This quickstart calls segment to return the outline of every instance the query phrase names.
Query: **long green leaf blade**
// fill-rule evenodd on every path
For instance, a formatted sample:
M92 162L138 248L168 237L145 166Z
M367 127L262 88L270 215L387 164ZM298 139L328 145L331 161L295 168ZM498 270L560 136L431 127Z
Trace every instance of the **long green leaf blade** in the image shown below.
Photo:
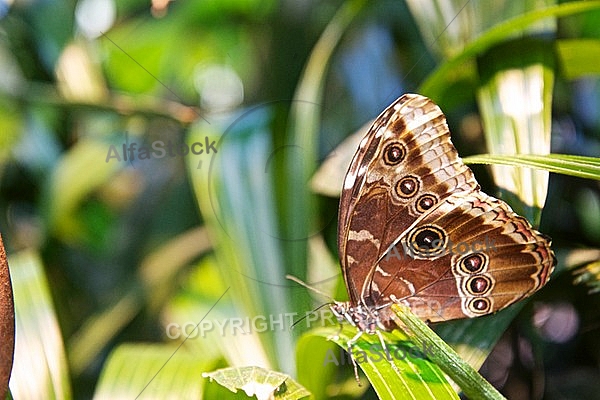
M71 399L71 391L65 353L60 330L51 299L48 286L39 255L28 251L9 256L9 263L11 270L14 294L16 325L15 353L13 369L10 382L10 389L14 399Z
M356 362L364 372L381 400L410 399L458 399L457 394L437 366L427 359L429 355L428 349L415 346L406 335L397 330L391 333L382 332L391 358L391 362L387 359L377 336L364 334L360 338L353 346L352 351ZM308 340L312 337L320 337L330 339L341 347L341 349L346 350L348 341L357 334L357 329L348 325L344 325L341 330L335 327L318 328L309 332L303 336L301 340ZM313 358L314 368L320 368L328 363L345 364L344 355L337 356L335 352L329 350L323 355L322 353ZM396 368L392 367L393 362Z
M333 54L345 31L367 2L363 0L353 0L344 2L319 39L312 52L298 84L290 113L290 147L297 151L287 151L283 167L285 171L283 199L283 219L288 222L282 225L282 230L286 236L287 242L285 247L288 259L291 260L289 273L304 279L307 261L307 240L318 228L317 202L313 193L307 190L307 183L315 169L318 156L318 139L320 119L320 110L322 103L324 83Z
M556 173L590 179L600 180L600 158L581 156L557 154L539 155L522 154L518 155L502 155L484 154L464 158L463 161L468 164L494 164L518 167L527 167L544 170Z
M200 395L206 382L201 377L202 372L211 369L216 361L204 359L188 352L183 347L177 351L177 346L146 344L128 344L120 346L111 353L102 373L94 396L94 400L111 399L123 399L150 398L201 399Z
M282 256L281 241L277 225L277 210L273 193L271 157L274 152L268 129L272 119L271 109L267 107L256 107L238 115L209 125L201 123L193 128L188 139L190 143L216 140L217 152L211 157L198 164L190 158L188 166L199 207L211 236L216 244L217 267L224 283L232 287L231 296L236 310L230 317L240 315L250 318L258 316L270 316L279 322L290 309L292 300L286 293L286 265ZM261 345L257 353L267 353L268 363L263 356L254 360L247 359L242 365L256 364L262 367L293 373L293 361L284 355L293 352L293 337L288 331L271 329L256 335L240 336L248 341L248 347L255 348L258 340ZM249 358L252 352L247 352L241 355Z
M419 93L437 100L452 81L451 77L455 75L456 71L460 71L462 66L466 61L508 38L516 32L519 32L537 22L546 18L557 17L563 17L593 10L600 9L600 1L575 1L532 11L501 23L493 27L471 42L455 57L440 65L428 78L420 87Z

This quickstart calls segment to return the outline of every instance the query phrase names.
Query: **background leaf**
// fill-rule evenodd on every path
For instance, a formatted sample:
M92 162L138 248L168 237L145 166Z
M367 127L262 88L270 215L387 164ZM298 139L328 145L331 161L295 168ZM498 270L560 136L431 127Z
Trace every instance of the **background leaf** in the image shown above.
M14 398L25 399L71 399L71 390L69 380L69 374L60 330L39 256L31 251L27 251L9 256L9 264L11 268L15 306L16 330L14 363L10 383L11 394Z
M214 365L210 360L202 360L184 350L177 352L177 347L160 345L144 344L129 344L120 346L112 352L102 373L94 399L137 398L137 397L195 399L200 398L205 382L200 378L201 372Z

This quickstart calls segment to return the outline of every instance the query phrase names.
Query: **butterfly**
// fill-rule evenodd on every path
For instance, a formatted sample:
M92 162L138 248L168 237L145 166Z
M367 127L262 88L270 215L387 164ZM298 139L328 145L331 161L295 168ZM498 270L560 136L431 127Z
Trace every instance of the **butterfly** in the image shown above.
M446 119L440 108L429 99L418 94L404 94L378 116L361 142L346 174L339 204L338 249L342 271L349 295L349 302L336 302L330 306L337 318L346 320L359 329L349 346L363 333L373 334L381 330L392 330L396 327L390 306L395 303L407 305L420 319L431 322L477 317L494 313L532 294L547 283L556 263L549 237L535 230L526 219L518 215L504 202L482 192L471 170L463 163L451 141Z

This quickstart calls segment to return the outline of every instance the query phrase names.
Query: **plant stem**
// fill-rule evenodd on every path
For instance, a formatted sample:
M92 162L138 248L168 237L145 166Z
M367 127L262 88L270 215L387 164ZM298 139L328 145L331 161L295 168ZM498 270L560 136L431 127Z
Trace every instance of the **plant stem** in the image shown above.
M447 344L432 330L422 321L411 312L408 307L397 304L393 304L391 308L399 320L395 320L399 327L405 326L409 330L408 334L412 333L411 339L421 345L426 345L431 350L428 354L429 359L432 361L460 387L468 398L474 400L478 399L495 400L506 400L504 396L500 393L486 380L466 362Z

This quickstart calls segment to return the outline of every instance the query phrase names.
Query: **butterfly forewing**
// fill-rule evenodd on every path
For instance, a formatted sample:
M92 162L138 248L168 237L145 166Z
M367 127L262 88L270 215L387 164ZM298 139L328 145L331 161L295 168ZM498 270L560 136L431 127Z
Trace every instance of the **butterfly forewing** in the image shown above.
M423 96L407 94L401 97L377 118L361 143L347 173L340 201L338 246L345 278L351 300L356 302L360 299L368 273L401 233L410 226L423 211L434 207L446 197L455 192L466 192L479 188L470 169L463 164L450 141L449 133L445 118L439 107Z

